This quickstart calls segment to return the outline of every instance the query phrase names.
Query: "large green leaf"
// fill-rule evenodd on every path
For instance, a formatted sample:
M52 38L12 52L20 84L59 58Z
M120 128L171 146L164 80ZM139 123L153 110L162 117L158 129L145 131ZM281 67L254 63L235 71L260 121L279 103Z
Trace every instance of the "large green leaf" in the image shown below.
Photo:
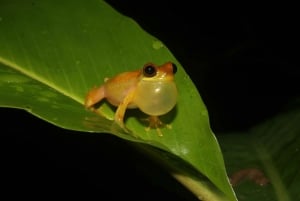
M129 140L151 145L159 149L146 148L174 171L174 176L188 187L201 198L208 200L236 200L235 196L227 178L222 155L217 142L209 126L207 111L193 83L180 65L165 46L158 40L142 30L132 19L123 16L114 10L104 2L99 0L81 1L66 1L50 0L36 1L0 0L0 105L6 107L13 107L25 109L47 121L64 128L83 131L96 132L108 132ZM144 64L149 61L159 64L169 61L174 62L179 67L176 77L179 94L178 104L174 110L165 116L163 120L172 125L172 129L162 128L163 137L158 136L155 130L145 131L145 126L140 120L143 116L139 111L127 112L126 125L130 130L129 134L117 126L113 121L114 109L105 103L101 107L102 117L84 109L83 104L84 98L88 90L96 85L101 85L105 77L110 77L121 72L139 69Z
M258 200L269 201L277 200L281 201L300 200L299 186L300 184L300 170L299 172L300 157L299 153L300 147L300 128L299 124L300 118L300 111L298 107L277 116L253 128L247 133L231 134L220 136L219 139L221 144L228 169L230 175L245 169L255 170L259 170L264 173L264 177L268 179L269 183L262 186L258 185L250 179L245 178L240 180L235 187L237 196L242 201Z

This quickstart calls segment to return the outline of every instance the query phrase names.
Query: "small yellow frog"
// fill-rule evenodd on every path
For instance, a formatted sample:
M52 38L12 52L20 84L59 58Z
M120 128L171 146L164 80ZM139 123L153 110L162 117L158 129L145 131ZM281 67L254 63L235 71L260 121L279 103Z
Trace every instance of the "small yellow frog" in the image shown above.
M99 87L91 89L88 93L85 100L85 108L93 108L93 106L104 98L113 105L118 107L116 111L114 119L121 127L125 128L123 120L125 112L127 108L138 108L143 112L149 115L150 127L158 129L158 134L162 135L158 128L163 125L158 116L166 114L176 105L177 99L177 89L174 80L174 75L177 70L175 64L168 62L161 66L157 66L152 63L146 63L142 69L130 72L126 72L119 74L112 78L106 79L104 84Z

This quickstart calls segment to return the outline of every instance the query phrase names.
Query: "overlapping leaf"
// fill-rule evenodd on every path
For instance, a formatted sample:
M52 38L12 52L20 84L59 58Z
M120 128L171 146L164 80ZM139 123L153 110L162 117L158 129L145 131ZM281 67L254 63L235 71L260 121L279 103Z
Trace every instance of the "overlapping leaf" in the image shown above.
M300 196L298 188L300 183L299 165L300 159L299 155L300 143L300 131L299 122L300 118L299 101L298 104L298 108L294 108L287 112L282 113L271 119L270 119L251 129L249 133L225 135L219 137L222 148L227 164L229 174L233 174L241 170L247 169L254 170L251 174L254 175L254 171L258 170L264 173L263 177L264 177L269 181L266 185L260 186L255 183L255 177L250 175L244 177L235 187L239 200L262 200L266 201L270 200L299 200Z
M193 174L196 178L198 173L204 175L222 192L218 199L236 200L234 194L226 176L223 158L215 138L209 127L207 111L194 85L180 65L165 46L158 40L142 30L132 19L120 15L104 2L96 0L84 1L55 1L51 0L35 1L0 1L0 106L15 107L25 109L45 120L64 128L83 131L96 132L109 132L123 138L148 144L175 155L195 168L199 172ZM132 132L127 133L114 124L113 120L114 109L105 103L101 106L101 111L104 116L99 116L84 109L83 100L88 90L94 86L102 84L105 77L109 77L121 72L139 69L145 63L150 61L159 64L169 61L176 63L179 68L176 78L179 94L179 99L176 108L162 119L172 125L172 129L162 128L163 137L159 137L154 129L146 133L143 122L139 120L144 116L138 111L126 113L126 125ZM165 160L175 161L169 157ZM181 169L180 165L173 169Z

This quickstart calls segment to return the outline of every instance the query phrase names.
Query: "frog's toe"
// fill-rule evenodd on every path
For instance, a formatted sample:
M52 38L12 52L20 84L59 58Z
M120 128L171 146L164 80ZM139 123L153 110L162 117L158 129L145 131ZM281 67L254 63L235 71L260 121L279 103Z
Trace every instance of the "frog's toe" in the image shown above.
M142 120L149 122L148 127L145 128L146 131L148 131L152 128L156 129L158 136L163 136L163 135L160 128L166 127L166 128L170 129L172 128L170 124L166 124L161 121L158 116L150 116L147 118Z
M132 133L130 129L127 128L123 122L122 123L115 121L114 121L112 125L112 129L117 132L117 131L120 132L125 131L127 133Z
M144 120L147 121L149 123L148 127L151 128L161 128L165 126L165 124L160 120L158 116L150 116Z

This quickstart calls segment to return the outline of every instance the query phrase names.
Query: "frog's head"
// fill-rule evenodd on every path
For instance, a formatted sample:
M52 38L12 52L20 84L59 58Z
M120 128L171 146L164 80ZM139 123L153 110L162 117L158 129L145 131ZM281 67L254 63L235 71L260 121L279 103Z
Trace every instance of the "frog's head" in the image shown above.
M176 66L172 62L167 62L161 66L157 66L151 63L146 64L141 71L141 79L137 86L134 101L140 110L147 114L151 116L158 116L163 115L170 111L175 105L177 101L177 92L176 85L174 81L174 75L177 70Z
M145 64L142 70L143 80L152 81L172 81L174 78L174 74L176 73L177 69L176 65L171 62L168 62L160 66L156 66L155 64L151 63L149 63Z

